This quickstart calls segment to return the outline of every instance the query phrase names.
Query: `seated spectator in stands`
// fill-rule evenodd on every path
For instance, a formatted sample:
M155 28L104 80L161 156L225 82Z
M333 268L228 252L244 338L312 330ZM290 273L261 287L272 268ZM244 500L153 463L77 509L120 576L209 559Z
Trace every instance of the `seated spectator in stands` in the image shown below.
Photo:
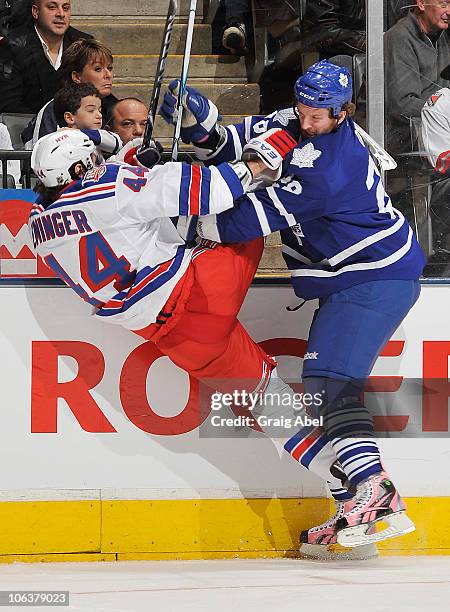
M449 81L441 77L442 70L450 64L450 53L447 34L448 22L450 15L450 2L438 0L416 0L415 8L385 33L385 95L387 148L392 154L406 153L418 149L413 126L414 120L419 123L422 109L428 98L439 88L448 86Z
M11 139L8 129L6 125L0 122L0 150L13 150ZM21 172L20 163L19 161L7 161L7 171L14 179L17 188L20 184ZM2 175L3 169L0 163L0 175ZM2 181L0 181L0 189L2 186Z
M58 78L57 71L60 65L63 52L70 44L81 38L90 38L90 35L70 27L71 9L70 0L33 0L31 5L32 21L19 28L12 30L7 38L1 41L0 50L0 112L29 113L37 113L44 104L52 98L58 87Z
M105 118L110 115L110 109L117 99L111 92L112 86L113 61L112 54L108 47L93 39L77 40L64 52L60 69L61 87L67 86L71 83L91 83L96 87L100 95L102 103L103 126L105 122ZM56 130L58 126L54 113L53 100L50 100L39 112L37 116L22 133L22 139L29 149L41 137Z
M433 94L422 108L421 115L420 149L426 157L434 172L430 180L432 191L430 202L430 214L432 225L433 241L432 245L434 253L429 259L424 275L450 276L450 270L450 88L442 88ZM445 79L450 78L450 66L442 72Z
M106 127L111 131L118 134L124 145L133 139L143 137L145 130L148 114L148 110L145 104L137 98L125 98L118 101L112 106Z
M71 83L58 91L54 98L54 112L57 123L61 128L78 129L84 132L95 144L102 158L116 154L123 145L118 135L102 129L102 121L101 98L97 89L90 83Z

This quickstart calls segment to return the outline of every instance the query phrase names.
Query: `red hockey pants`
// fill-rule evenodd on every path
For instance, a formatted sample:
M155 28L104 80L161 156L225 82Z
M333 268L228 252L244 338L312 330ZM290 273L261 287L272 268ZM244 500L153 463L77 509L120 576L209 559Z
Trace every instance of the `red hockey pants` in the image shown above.
M220 391L230 390L234 380L246 379L247 383L236 385L252 391L267 379L275 363L250 337L236 318L254 276L263 251L263 238L248 243L229 245L212 244L196 247L191 264L183 277L178 283L160 314L156 323L136 332L144 338L151 341L177 365L199 380L216 379L215 386Z

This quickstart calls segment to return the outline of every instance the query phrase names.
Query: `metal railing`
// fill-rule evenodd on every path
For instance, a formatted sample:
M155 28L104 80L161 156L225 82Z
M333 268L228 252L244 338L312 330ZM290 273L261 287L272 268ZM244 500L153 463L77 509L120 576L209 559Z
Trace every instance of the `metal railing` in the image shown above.
M0 158L2 174L2 188L8 188L8 161L21 161L21 185L16 185L16 187L31 188L31 151L0 150Z
M31 151L28 150L24 151L4 150L0 149L1 177L1 188L5 189L10 188L8 185L8 161L21 161L21 176L20 185L16 185L16 188L22 188L31 189L31 180L34 175L31 169ZM184 149L179 152L178 161L190 162L195 161L194 152L193 150ZM163 154L163 162L170 161L170 152L166 151Z

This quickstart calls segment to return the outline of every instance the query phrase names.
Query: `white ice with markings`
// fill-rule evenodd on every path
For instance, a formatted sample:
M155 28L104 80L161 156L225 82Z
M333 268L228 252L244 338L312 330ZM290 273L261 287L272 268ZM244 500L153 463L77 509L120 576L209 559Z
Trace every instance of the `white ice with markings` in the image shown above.
M357 610L364 612L432 611L450 610L450 556L384 557L368 561L321 561L280 559L268 560L178 561L141 561L94 563L15 564L0 566L0 590L70 590L70 606L52 609L89 612L188 612L273 611L317 612ZM19 610L44 610L52 608L36 607L8 607L0 609Z

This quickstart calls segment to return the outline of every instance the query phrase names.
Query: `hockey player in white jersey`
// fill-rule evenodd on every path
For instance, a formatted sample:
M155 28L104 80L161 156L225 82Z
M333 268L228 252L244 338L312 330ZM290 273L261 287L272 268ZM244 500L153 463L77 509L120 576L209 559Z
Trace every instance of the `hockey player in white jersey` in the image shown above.
M327 547L337 542L347 547L357 547L413 531L414 526L405 513L405 506L382 464L379 449L374 437L372 416L361 401L361 392L378 355L417 299L420 291L419 277L424 264L424 256L405 218L394 209L385 191L376 165L351 119L352 80L348 71L324 60L314 65L296 81L294 105L265 117L247 117L242 124L224 127L216 124L218 112L214 104L191 87L183 98L184 111L181 138L193 143L198 157L210 165L251 155L245 145L274 127L284 127L298 143L284 161L282 178L271 186L242 196L235 207L220 214L199 219L199 235L223 242L243 241L281 230L283 256L291 273L295 293L305 300L319 298L319 307L313 320L303 365L304 392L323 394L324 429L303 429L284 445L293 458L328 481L337 505L336 514L330 521L301 533L302 547ZM166 92L160 113L169 123L173 123L178 81L173 81ZM375 525L381 521L389 522L388 528L378 532Z
M450 273L450 88L442 88L432 95L422 108L421 117L420 149L426 156L430 165L434 172L430 178L432 189L429 205L432 226L433 244L433 253L429 259L429 271L435 276L443 276L447 277ZM446 68L448 75L450 77L450 71Z
M207 385L209 379L215 379L214 390L225 392L244 389L248 392L293 393L276 375L274 359L266 354L249 336L236 318L257 268L263 249L263 240L259 238L243 245L224 246L205 241L196 247L187 244L178 233L171 217L220 213L230 207L252 185L252 172L262 174L268 169L264 161L225 163L211 169L174 162L149 168L114 163L95 166L95 146L89 138L78 130L65 130L48 135L39 140L33 151L31 165L39 180L37 189L41 195L30 213L29 228L36 251L46 264L92 307L93 316L108 323L121 325L155 344L176 364ZM296 142L279 128L272 135L276 144L265 144L268 164L274 169ZM159 159L159 150L153 145L136 156L150 166Z

